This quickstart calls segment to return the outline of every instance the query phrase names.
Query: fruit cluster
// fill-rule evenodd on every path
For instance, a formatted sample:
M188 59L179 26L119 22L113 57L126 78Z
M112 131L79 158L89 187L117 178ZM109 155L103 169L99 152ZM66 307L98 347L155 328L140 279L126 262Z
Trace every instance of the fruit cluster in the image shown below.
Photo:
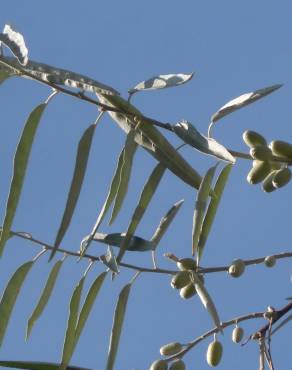
M172 288L180 290L180 294L181 298L185 299L189 299L190 298L196 294L196 290L194 284L191 279L191 272L192 270L196 270L196 263L194 259L190 258L183 258L179 260L178 259L177 266L180 271L176 274L175 274L171 280L171 284ZM200 277L203 282L203 277L201 274Z
M264 137L257 132L248 130L243 133L243 140L250 148L250 156L254 159L252 168L247 176L247 181L251 184L255 184L262 183L262 189L266 192L271 192L286 185L292 179L292 174L287 164L292 161L292 144L282 141L272 141L268 146Z
M171 356L178 355L177 358L172 361L169 367L168 366L169 360L163 359L159 359L153 362L148 370L185 370L186 368L185 364L180 357L179 353L184 349L184 345L178 342L173 342L165 345L160 348L160 354L163 356ZM216 338L216 333L214 339L210 344L209 343L206 354L206 359L209 366L213 367L217 366L220 362L222 357L223 351L223 347L221 343ZM235 343L240 343L243 338L244 334L244 330L236 324L236 325L232 332L232 341Z

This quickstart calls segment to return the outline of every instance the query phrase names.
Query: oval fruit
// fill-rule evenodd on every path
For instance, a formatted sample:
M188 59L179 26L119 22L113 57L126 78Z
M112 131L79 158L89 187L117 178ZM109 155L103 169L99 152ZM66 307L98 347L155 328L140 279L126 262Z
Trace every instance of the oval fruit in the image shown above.
M264 161L269 161L272 157L272 152L270 148L268 146L264 145L256 145L256 146L250 149L250 154L252 158L257 160Z
M196 261L194 259L190 258L182 258L177 262L177 266L180 270L184 271L185 270L195 270L196 268Z
M185 364L182 359L181 361L180 359L175 361L170 365L169 370L185 370L186 368Z
M247 181L251 184L257 184L263 181L268 175L270 171L271 167L269 162L255 160L253 164L253 168L250 171L247 176Z
M284 141L276 140L274 141L272 141L269 146L270 146L271 149L273 154L276 156L282 157L285 158L292 158L292 145L289 143Z
M194 285L193 283L189 283L188 285L184 287L180 290L180 294L181 298L185 299L189 299L190 298L196 294L196 290Z
M273 180L275 175L277 171L276 169L276 171L272 171L264 180L262 184L262 187L263 191L268 192L268 193L273 191L277 189L276 188L273 184Z
M264 261L264 264L268 267L272 267L276 264L276 260L275 256L267 256Z
M234 343L238 343L241 342L242 339L244 335L244 330L240 327L235 327L232 332L232 340Z
M278 170L274 176L273 181L272 181L274 186L277 188L283 187L284 186L291 181L292 174L289 168L286 167L279 170Z
M160 348L160 354L164 356L170 356L175 354L181 351L183 347L182 347L181 343L177 342L173 342L165 345Z
M181 271L174 275L171 281L171 284L172 288L176 289L180 289L184 287L190 283L190 275L188 271Z
M207 361L208 365L214 367L218 365L221 359L223 351L223 349L222 344L218 341L216 340L209 344L207 351Z
M167 361L163 360L157 360L153 362L150 367L149 370L167 370L168 366Z
M255 131L248 130L243 133L243 139L246 144L251 148L255 147L257 145L267 145L267 143L264 137Z
M244 262L240 259L236 259L238 260L233 261L231 265L229 267L228 272L230 276L235 277L239 277L243 274L245 270L245 266Z

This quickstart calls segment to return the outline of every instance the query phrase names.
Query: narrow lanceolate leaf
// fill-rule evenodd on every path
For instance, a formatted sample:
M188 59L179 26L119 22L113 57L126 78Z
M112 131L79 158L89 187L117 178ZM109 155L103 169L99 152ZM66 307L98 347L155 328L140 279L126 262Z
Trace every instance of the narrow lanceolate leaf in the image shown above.
M0 302L0 346L2 344L11 314L17 298L25 279L33 264L33 261L29 261L20 266L15 272L10 279L6 287Z
M34 138L43 112L47 104L43 103L36 107L29 116L24 128L16 150L16 153L14 158L13 173L6 209L2 232L0 242L0 256L2 255L5 244L8 238L15 214L20 196L24 179Z
M84 75L79 74L71 71L62 69L45 64L34 61L28 61L25 66L21 66L16 58L1 56L0 59L0 63L10 67L15 73L26 78L31 78L35 77L43 81L59 85L63 85L79 89L90 92L96 93L101 93L107 95L117 95L120 93L111 87L90 78ZM31 77L26 76L23 72L29 73Z
M211 198L207 211L205 215L198 243L198 261L200 261L207 239L214 221L219 204L226 184L231 170L233 165L227 164L223 169L219 175L214 188L215 197Z
M145 81L143 81L138 84L133 88L128 91L131 95L132 94L138 91L146 90L161 89L170 87L174 87L185 83L190 80L193 76L194 72L190 74L169 74L156 76L149 79Z
M10 77L15 76L15 75L9 68L5 68L5 66L2 66L0 63L0 84L1 84L5 81Z
M121 291L119 295L117 303L114 314L113 323L110 340L108 352L108 357L107 361L106 370L113 370L116 357L123 325L129 295L131 287L131 284L127 284Z
M202 181L199 189L197 195L193 220L192 237L192 254L194 255L197 249L199 238L201 231L204 217L210 192L212 182L215 172L217 165L209 169L204 177Z
M122 160L122 164L119 181L118 188L116 195L112 213L110 221L110 224L113 223L119 212L121 208L127 192L132 168L132 164L135 153L137 148L137 144L134 140L135 135L135 131L131 130L127 136L124 148L123 156Z
M135 210L128 228L129 233L133 234L142 218L161 180L165 172L166 168L163 164L159 163L154 169L143 188L138 204Z
M200 299L202 303L209 313L212 318L213 321L218 330L222 331L221 326L221 322L214 303L212 299L200 278L193 270L192 275L192 277L194 282L195 288Z
M108 234L100 233L96 233L94 236L93 240L97 242L100 242L109 245L115 246L120 248L125 239L126 233L114 233ZM129 242L126 250L129 251L134 251L141 252L154 250L155 246L152 242L142 238L134 235Z
M18 60L20 64L25 65L27 64L28 60L28 50L25 44L23 36L19 33L12 29L13 28L9 25L5 25L3 32L3 33L0 34L0 41L2 42L8 47Z
M85 175L90 151L92 140L94 133L96 125L94 124L86 129L79 142L75 164L74 172L69 192L67 199L65 208L60 226L54 244L55 248L51 252L50 260L53 258L67 230L69 226L78 201L84 179Z
M113 112L108 112L115 122L119 125L121 129L128 133L131 129L136 128L135 142L143 147L160 162L166 166L171 171L182 180L191 186L198 189L201 181L201 176L186 161L157 129L153 125L150 120L143 116L141 112L134 106L119 96L115 95L111 95L97 94L98 99L102 103L113 107L129 114L124 114ZM133 115L138 117L139 125L137 128L137 120L134 119Z
M260 89L253 92L246 93L228 102L223 106L214 114L213 114L211 118L211 122L215 122L227 115L239 109L260 99L270 94L275 91L281 87L282 87L282 84L277 84L271 86Z
M4 367L20 369L37 370L59 370L61 365L61 364L56 363L40 362L20 361L0 361L0 366ZM67 370L90 370L83 367L82 368L74 366L67 366Z
M83 305L78 318L76 326L75 335L75 341L74 348L75 348L77 344L84 327L90 314L97 296L103 283L107 273L106 272L102 272L94 281L89 289Z
M227 149L221 144L212 138L206 137L199 132L192 124L186 121L181 121L174 125L173 129L176 135L180 137L184 142L192 146L199 151L209 155L211 155L228 162L235 163L235 159Z
M121 248L118 257L118 261L120 261L122 257L126 250L128 250L133 238L135 232L154 194L162 178L166 168L163 164L159 163L154 169L146 183L143 189L137 206L133 214L124 239L120 247ZM150 248L153 249L153 244Z
M70 361L74 351L75 345L75 331L77 323L79 310L80 300L82 292L85 276L83 276L80 280L78 284L75 288L72 295L70 302L69 315L68 319L67 326L63 348L61 370L65 370Z
M53 290L63 261L57 261L52 268L47 280L38 302L35 308L28 321L27 326L26 336L26 340L28 339L35 323L41 315L43 312L51 296Z
M182 205L184 201L185 200L180 200L180 201L174 204L168 211L165 216L161 219L159 224L150 241L154 244L154 250L164 235L168 228L171 223Z

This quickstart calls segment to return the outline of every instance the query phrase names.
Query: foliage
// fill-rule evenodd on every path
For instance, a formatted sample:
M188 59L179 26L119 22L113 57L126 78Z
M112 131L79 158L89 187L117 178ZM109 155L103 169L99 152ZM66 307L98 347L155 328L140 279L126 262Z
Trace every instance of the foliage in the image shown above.
M182 121L175 124L163 123L145 116L129 101L138 92L178 86L191 80L193 74L159 75L142 82L129 90L129 100L123 99L115 89L83 75L29 60L23 36L6 25L0 39L16 57L0 56L0 83L14 76L29 78L47 85L53 91L45 102L38 105L28 117L15 152L12 177L0 239L0 255L10 237L18 237L39 245L41 250L34 259L19 266L6 286L0 304L0 344L4 338L11 314L24 280L42 255L50 253L50 262L55 255L62 256L53 266L40 297L27 323L26 339L28 339L35 323L42 314L58 281L58 276L65 259L73 256L90 261L89 265L74 290L70 301L67 325L62 356L60 364L33 362L1 361L1 366L41 370L75 368L68 365L109 270L113 278L118 279L120 270L126 268L137 271L132 280L123 287L117 299L110 339L106 369L113 370L121 338L128 300L135 293L130 292L138 274L149 272L158 275L165 274L170 275L172 288L180 289L181 298L188 299L196 294L214 322L214 328L185 344L174 342L161 347L162 360L158 359L152 363L151 369L185 369L183 357L200 342L214 335L214 340L209 345L207 353L208 365L218 366L224 349L217 338L229 326L235 325L232 338L235 343L241 342L244 330L236 325L249 319L265 318L269 323L254 332L247 340L257 340L260 348L260 363L263 369L263 357L270 368L274 368L270 347L273 325L292 309L291 303L279 310L268 308L266 312L251 313L222 322L213 299L203 278L210 272L228 271L230 277L240 277L248 264L263 264L273 268L277 259L292 257L291 252L245 261L237 258L230 266L203 268L200 264L224 189L237 157L254 161L248 177L250 184L261 183L265 192L274 191L286 185L291 179L290 165L292 160L292 145L282 141L273 141L269 148L263 136L251 131L245 131L243 138L250 148L250 155L228 149L211 137L213 124L227 115L276 91L282 85L274 85L241 95L227 103L212 115L207 137L200 133L190 122ZM25 175L36 133L46 108L56 93L63 93L99 107L100 111L95 123L86 129L78 144L74 170L61 223L53 245L38 240L28 233L12 231L13 223L25 179ZM61 243L68 229L78 201L86 171L95 128L106 111L126 134L125 143L117 161L117 166L104 204L90 233L82 239L78 253L61 248ZM135 233L167 169L197 192L194 209L191 252L192 258L179 258L170 253L166 256L177 265L173 270L161 270L156 263L157 248L184 201L176 202L161 220L150 241L139 237ZM139 145L145 148L158 162L142 189L140 198L129 222L125 233L114 232L106 234L99 231L105 216L112 206L110 225L118 215L128 190L134 158ZM183 158L179 151L182 145L189 145L202 153L216 158L217 163L202 176ZM142 267L125 263L122 258L133 251L151 252L153 267ZM102 263L104 271L97 276L89 289L83 304L81 304L83 286L90 268L96 262ZM90 243L100 242L108 245L107 254L99 256L87 253ZM178 136L184 142L180 147L174 148L155 125ZM291 319L290 315L274 331L278 330ZM120 247L117 257L111 246ZM98 100L89 97L84 93L94 93ZM212 186L216 171L217 181Z

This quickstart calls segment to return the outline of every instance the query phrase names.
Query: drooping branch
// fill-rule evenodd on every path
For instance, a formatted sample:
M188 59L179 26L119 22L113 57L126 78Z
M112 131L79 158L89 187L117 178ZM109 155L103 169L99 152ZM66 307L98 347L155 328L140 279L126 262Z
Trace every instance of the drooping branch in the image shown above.
M274 324L292 309L292 302L282 308L273 312L272 320L270 321L260 329L250 336L248 338L243 344L245 344L251 339L255 340L264 339L267 332ZM181 358L194 347L199 343L205 339L215 334L219 333L220 329L216 327L204 333L198 337L186 344L184 349L178 353L175 354L166 359L170 361L177 358ZM221 323L221 328L223 329L233 325L235 325L241 322L253 319L264 318L268 319L266 316L267 312L255 312L231 319L231 320Z

